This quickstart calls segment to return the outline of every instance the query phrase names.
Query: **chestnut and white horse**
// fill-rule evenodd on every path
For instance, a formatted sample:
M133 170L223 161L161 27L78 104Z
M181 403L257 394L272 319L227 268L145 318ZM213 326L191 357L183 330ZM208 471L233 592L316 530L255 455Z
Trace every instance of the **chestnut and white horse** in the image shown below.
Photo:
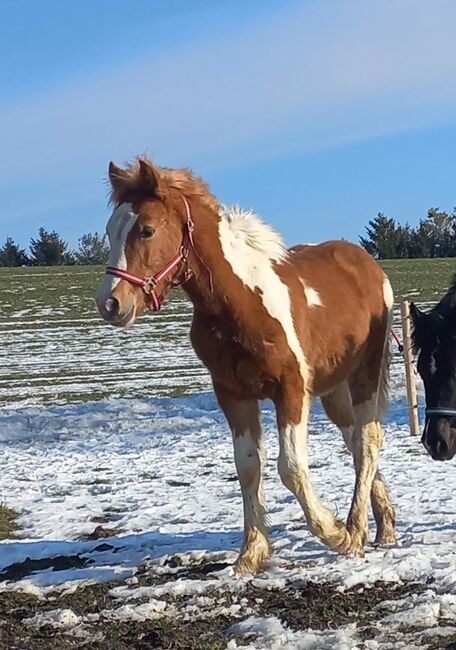
M180 283L195 308L190 338L196 353L211 373L216 396L232 431L235 462L242 492L244 511L244 540L236 566L238 574L260 571L271 552L266 524L262 487L261 429L259 400L271 398L276 408L280 445L278 469L282 480L299 501L312 533L332 549L344 554L361 555L368 536L368 502L370 497L377 528L376 544L394 543L395 512L376 464L383 437L379 420L387 396L388 338L391 327L393 296L389 281L377 263L362 249L344 241L333 241L314 246L297 246L287 251L280 236L253 213L221 206L208 187L188 170L160 168L141 157L124 170L111 163L109 172L114 210L107 226L111 247L109 265L96 299L101 316L114 326L130 326L145 309L159 310L172 288ZM352 503L346 525L324 506L312 487L307 454L307 430L311 402L319 395L328 416L340 429L354 459L356 479Z

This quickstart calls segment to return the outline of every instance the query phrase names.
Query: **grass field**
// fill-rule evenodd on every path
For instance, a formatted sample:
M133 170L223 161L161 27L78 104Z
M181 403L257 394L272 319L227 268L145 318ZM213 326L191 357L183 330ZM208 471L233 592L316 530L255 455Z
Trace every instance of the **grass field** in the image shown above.
M209 376L192 351L188 338L191 307L178 291L159 315L145 315L130 329L121 331L110 327L99 318L94 303L94 296L103 274L103 267L55 267L41 268L0 269L0 328L2 344L0 354L0 406L47 403L62 404L69 402L97 399L107 396L168 395L174 396L199 392L210 387ZM407 297L426 305L437 300L444 292L456 267L454 259L439 260L411 260L385 261L383 265L392 282L397 302Z

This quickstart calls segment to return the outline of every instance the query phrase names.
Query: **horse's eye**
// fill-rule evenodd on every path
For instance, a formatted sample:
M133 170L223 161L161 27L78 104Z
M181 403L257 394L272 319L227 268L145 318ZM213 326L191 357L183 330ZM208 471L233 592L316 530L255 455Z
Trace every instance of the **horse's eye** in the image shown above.
M144 239L152 237L155 231L151 226L146 226L141 230L140 237Z

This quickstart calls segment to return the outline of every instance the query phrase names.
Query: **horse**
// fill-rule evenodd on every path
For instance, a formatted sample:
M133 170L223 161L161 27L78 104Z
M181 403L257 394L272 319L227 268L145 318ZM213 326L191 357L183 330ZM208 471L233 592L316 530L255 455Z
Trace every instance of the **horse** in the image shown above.
M128 327L146 308L158 312L174 287L180 285L194 306L190 337L194 350L211 375L215 395L232 432L234 459L243 499L244 537L235 567L236 575L261 572L272 551L267 529L262 480L262 431L259 402L268 398L275 406L279 437L278 471L284 485L293 493L302 508L310 531L332 550L351 556L363 556L368 536L368 503L370 498L377 529L375 543L381 545L395 542L395 512L378 466L378 455L382 444L381 415L387 400L389 347L388 340L392 322L393 294L389 281L377 262L364 249L344 241L331 241L318 245L299 245L287 250L280 235L251 211L222 206L203 181L187 169L171 169L154 165L148 158L138 157L124 169L110 162L109 173L113 211L106 227L111 246L107 270L96 297L99 313L111 326ZM356 480L347 523L340 520L322 502L314 490L309 470L307 440L309 412L314 399L319 396L329 419L339 427L355 462Z
M413 325L412 340L414 351L418 355L417 370L424 383L426 404L424 429L422 436L422 443L433 459L442 461L452 459L456 452L456 274L451 285L443 298L428 313L421 310L413 303L409 306Z

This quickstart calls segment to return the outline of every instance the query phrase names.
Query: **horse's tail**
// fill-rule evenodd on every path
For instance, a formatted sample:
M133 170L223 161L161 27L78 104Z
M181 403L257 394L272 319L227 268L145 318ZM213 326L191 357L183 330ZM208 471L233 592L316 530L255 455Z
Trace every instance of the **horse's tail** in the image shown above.
M383 292L386 316L385 325L385 334L383 354L379 380L378 395L378 420L386 415L388 408L389 382L389 375L390 365L392 358L392 352L390 339L393 321L393 315L394 297L390 282L385 275L383 286Z

